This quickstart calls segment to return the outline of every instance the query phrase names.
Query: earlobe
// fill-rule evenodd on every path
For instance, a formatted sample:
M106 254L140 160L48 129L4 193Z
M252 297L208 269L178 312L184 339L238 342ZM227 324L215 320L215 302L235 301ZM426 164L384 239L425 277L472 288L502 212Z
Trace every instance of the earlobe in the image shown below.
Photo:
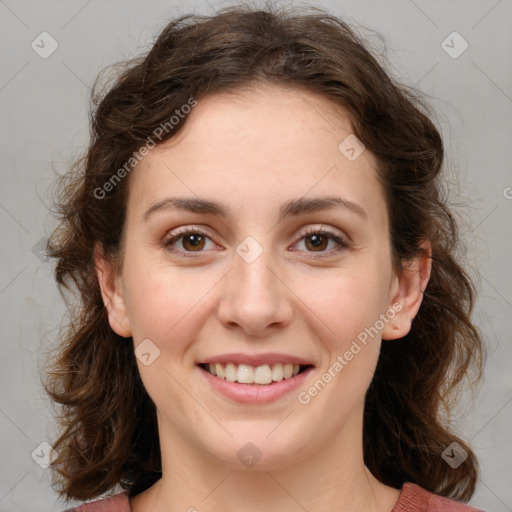
M112 264L108 262L101 247L97 245L94 252L94 258L97 276L99 283L103 301L108 313L109 323L112 329L119 335L125 337L131 337L132 333L126 310L125 298L120 276L118 276Z
M422 250L419 255L404 264L402 274L396 277L396 284L393 296L391 302L392 308L396 313L388 324L387 323L382 332L382 339L387 340L399 339L408 334L411 328L412 322L418 312L422 302L424 293L431 275L432 253L430 241L425 241L419 246Z

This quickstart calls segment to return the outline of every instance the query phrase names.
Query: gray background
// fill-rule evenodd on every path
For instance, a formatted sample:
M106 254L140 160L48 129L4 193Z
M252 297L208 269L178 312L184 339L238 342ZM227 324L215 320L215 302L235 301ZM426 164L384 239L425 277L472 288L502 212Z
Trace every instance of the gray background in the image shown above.
M0 78L1 150L0 226L1 232L0 310L1 314L0 511L61 510L65 508L50 487L50 471L39 466L30 455L41 453L40 443L56 438L52 410L40 386L39 367L44 361L44 353L54 341L64 308L52 278L52 267L40 250L54 223L48 215L53 181L86 146L88 139L88 97L95 75L108 64L140 54L171 17L188 12L209 13L230 2L187 1L178 6L162 1L40 1L0 0L1 74ZM453 200L467 202L470 206L459 210L467 247L465 255L477 278L479 297L474 318L488 340L489 352L484 379L472 405L469 390L463 395L454 426L474 447L481 464L481 477L471 504L493 512L512 511L511 461L512 388L510 319L512 315L512 280L510 271L512 195L512 50L512 4L511 0L453 1L399 0L389 1L317 1L331 12L380 32L387 42L390 71L407 85L416 85L431 97L447 146L447 167L452 179ZM58 49L44 60L30 46L44 30L58 42ZM468 42L468 49L455 59L442 48L442 41L455 30ZM454 52L462 48L460 39L447 39ZM378 51L383 49L377 37L368 35Z

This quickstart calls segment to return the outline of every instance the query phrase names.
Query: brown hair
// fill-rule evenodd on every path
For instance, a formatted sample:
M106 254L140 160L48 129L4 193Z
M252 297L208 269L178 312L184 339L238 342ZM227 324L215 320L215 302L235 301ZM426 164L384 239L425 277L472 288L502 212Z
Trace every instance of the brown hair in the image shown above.
M93 249L99 243L107 256L115 262L123 230L129 177L112 182L114 175L129 161L163 123L192 98L199 100L209 94L233 91L267 82L305 89L331 100L348 112L355 134L378 159L378 175L386 191L394 269L399 273L403 262L419 254L421 241L428 240L432 243L432 273L419 311L408 334L400 340L383 343L375 375L367 393L364 417L364 462L380 482L399 489L407 480L446 497L467 501L473 494L478 474L478 462L470 446L451 432L441 417L444 408L448 414L462 379L476 367L479 381L486 350L479 333L470 320L475 290L468 274L457 261L458 226L444 196L440 175L443 159L443 143L424 101L411 89L395 83L373 57L362 37L341 20L316 8L303 14L270 7L260 10L243 5L218 12L214 17L185 15L168 23L147 55L129 62L104 94L96 83L93 92L92 135L87 154L63 177L57 202L60 223L48 243L49 254L57 259L55 275L62 293L69 289L78 301L70 308L71 318L44 385L52 400L61 405L60 422L62 429L54 447L58 454L52 465L55 488L68 498L92 499L120 484L134 496L161 478L161 464L155 406L142 385L132 345L111 330L95 272ZM467 459L455 470L440 455L455 440L469 453ZM164 134L159 143L174 136L185 125L186 119Z

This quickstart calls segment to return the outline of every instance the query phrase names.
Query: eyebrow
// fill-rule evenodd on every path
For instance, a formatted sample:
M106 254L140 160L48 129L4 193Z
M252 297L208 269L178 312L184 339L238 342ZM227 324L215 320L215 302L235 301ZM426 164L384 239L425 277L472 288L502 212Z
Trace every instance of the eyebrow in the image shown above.
M302 214L338 208L344 208L367 220L367 215L364 209L358 204L340 197L332 196L325 196L313 198L300 198L288 201L281 206L279 220L289 216L298 216ZM144 221L147 221L150 216L158 211L175 210L181 210L203 214L211 214L225 218L230 214L226 205L210 200L201 198L177 197L170 197L153 204L144 214Z

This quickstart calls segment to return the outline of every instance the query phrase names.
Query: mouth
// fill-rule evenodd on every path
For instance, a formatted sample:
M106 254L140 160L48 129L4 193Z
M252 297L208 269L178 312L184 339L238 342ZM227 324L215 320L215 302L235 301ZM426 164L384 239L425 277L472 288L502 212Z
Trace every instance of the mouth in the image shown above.
M199 363L198 367L215 377L228 382L248 385L263 386L270 386L285 380L292 379L312 368L313 364L272 363L255 365L230 362L218 363Z
M315 366L309 360L286 354L270 353L254 355L239 353L232 353L210 357L196 363L197 370L203 378L202 380L212 392L230 400L228 401L254 405L258 404L262 405L290 398L299 387L304 386L310 374L314 373Z

